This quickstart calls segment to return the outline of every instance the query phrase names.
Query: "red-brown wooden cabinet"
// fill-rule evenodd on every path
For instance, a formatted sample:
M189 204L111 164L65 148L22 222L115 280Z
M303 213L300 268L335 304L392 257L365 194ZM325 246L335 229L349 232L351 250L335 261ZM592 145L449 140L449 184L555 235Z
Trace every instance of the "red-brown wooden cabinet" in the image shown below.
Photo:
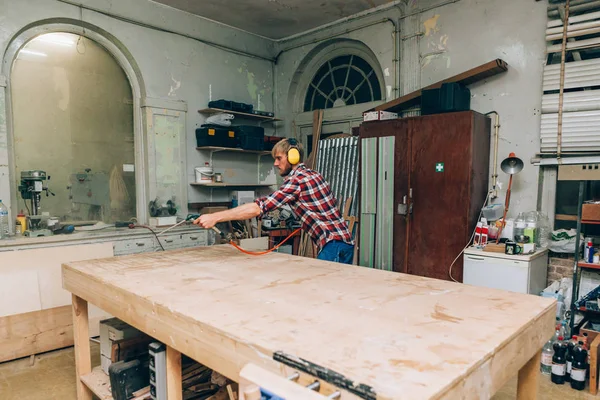
M363 123L359 128L360 180L360 210L359 261L360 265L440 279L450 280L449 267L469 241L487 194L490 150L490 119L474 111L468 111ZM462 256L453 266L452 276L462 282Z

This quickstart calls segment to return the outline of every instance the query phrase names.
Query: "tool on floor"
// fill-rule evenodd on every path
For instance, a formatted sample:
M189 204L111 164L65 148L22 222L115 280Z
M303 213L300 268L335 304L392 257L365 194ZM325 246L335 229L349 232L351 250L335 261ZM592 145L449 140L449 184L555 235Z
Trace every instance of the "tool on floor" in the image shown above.
M504 212L501 226L499 228L498 237L496 243L498 244L500 240L501 234L505 224L506 218L507 213L509 208L511 192L511 188L513 179L513 175L517 174L523 169L524 165L523 161L517 157L516 157L515 153L510 152L509 157L502 161L501 166L502 171L510 176L506 195Z

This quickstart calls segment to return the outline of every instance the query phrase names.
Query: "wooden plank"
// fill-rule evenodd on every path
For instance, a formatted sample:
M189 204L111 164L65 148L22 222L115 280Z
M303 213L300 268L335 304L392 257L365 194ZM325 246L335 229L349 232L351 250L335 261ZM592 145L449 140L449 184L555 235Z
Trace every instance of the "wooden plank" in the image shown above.
M597 335L593 340L590 347L590 381L589 386L590 390L590 394L596 395L598 391L598 367L599 355L598 350L600 343L600 335Z
M443 83L456 82L465 85L469 85L507 71L509 65L504 61L500 59L494 60L457 75L435 83L424 88L411 93L378 106L372 110L397 112L402 110L419 104L423 89L424 90L440 88Z
M438 280L274 253L259 257L249 256L225 245L63 264L64 287L180 352L238 382L241 368L249 362L285 377L298 359L308 360L309 365L323 368L327 379L334 372L378 396L393 398L489 398L534 356L552 334L556 308L556 300ZM353 318L341 317L352 312ZM212 307L197 307L208 303Z
M65 306L45 310L8 316L0 318L0 362L7 361L73 345L72 315L71 306Z
M89 374L92 370L91 365L91 360L89 339L88 302L72 294L73 333L74 331L74 356L76 367L76 374L77 396L78 400L92 400L92 392L80 379L81 376Z
M541 351L535 354L527 363L527 364L520 369L518 377L517 400L536 400L537 398L539 371L539 366L541 354Z
M182 377L181 356L180 352L169 346L167 346L166 363L167 385L167 398L170 400L182 400Z
M73 329L72 306L68 305L32 312L0 317L0 363L28 356L34 354L38 354L62 348L73 346ZM93 306L89 308L90 332L90 337L99 335L99 320L106 318L108 314Z
M109 376L104 373L100 366L98 366L93 369L91 373L81 376L80 380L84 385L92 391L94 395L98 397L101 400L113 400L111 389Z
M557 214L556 213L555 218L556 220L565 221L577 221L577 215L576 215Z

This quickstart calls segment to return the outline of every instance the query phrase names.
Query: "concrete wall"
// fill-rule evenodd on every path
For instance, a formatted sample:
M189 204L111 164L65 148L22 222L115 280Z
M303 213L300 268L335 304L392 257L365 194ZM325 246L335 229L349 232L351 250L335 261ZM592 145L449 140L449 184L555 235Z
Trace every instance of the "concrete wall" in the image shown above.
M494 110L500 114L501 121L499 152L499 162L513 152L525 162L525 169L514 178L509 215L516 216L517 212L536 210L539 168L531 165L529 161L539 150L540 114L542 90L542 76L545 59L545 35L547 3L516 0L460 0L462 1L429 11L421 15L421 28L426 32L420 42L421 64L421 82L423 86L435 82L496 58L501 58L509 64L509 72L471 86L472 100L472 109L484 113ZM508 176L499 170L499 180L505 189L508 182ZM501 190L498 202L503 202L505 192ZM422 1L418 4L434 3Z
M307 120L302 115L296 116L289 101L290 93L299 77L297 73L317 46L323 43L320 38L335 35L335 39L351 39L361 42L374 52L382 69L391 73L385 76L385 86L393 85L393 40L391 34L391 24L382 23L363 28L346 35L345 31L387 18L400 17L401 43L399 92L403 94L454 75L497 58L505 60L509 65L509 72L471 86L473 110L484 113L494 110L499 112L501 117L499 161L514 151L525 163L525 169L514 179L510 212L513 217L520 211L534 210L536 206L539 170L528 162L538 150L541 100L542 70L545 60L545 44L544 37L547 2L512 0L421 0L402 3L400 8L392 8L362 19L336 26L288 41L278 43L278 51L303 43L311 43L280 54L276 67L277 112L291 120L285 127L285 135L293 135L292 119ZM330 119L341 117L345 113L357 118L366 107L352 110L328 110ZM499 171L502 188L496 202L503 202L508 177Z
M85 0L76 2L94 10L80 8L64 2L43 0L0 1L0 54L4 54L21 32L45 20L49 22L70 22L76 24L81 17L92 29L109 38L128 58L140 74L141 96L160 100L186 102L188 107L186 130L185 170L191 181L195 165L203 165L208 156L195 151L195 128L203 123L205 117L199 114L196 110L206 107L209 99L227 98L250 103L267 110L273 110L272 91L272 63L266 59L273 57L273 42L198 17L143 0L132 0L124 2L108 2L101 0ZM16 176L9 176L9 168L13 155L8 152L7 90L1 90L0 95L0 198L9 203L14 194L8 195L11 181L16 182ZM240 181L257 180L258 169L256 160L243 160L233 157L236 161L231 164L243 171L248 176L239 177ZM190 202L211 199L211 194L188 186L187 192ZM201 41L211 41L257 55L262 58L251 57L205 44ZM141 24L146 24L177 32L190 38L149 28ZM5 62L1 73L8 76L11 66ZM114 18L106 14L113 14L137 22L133 23ZM5 79L0 78L0 86L6 86ZM223 193L221 199L229 198L228 193Z

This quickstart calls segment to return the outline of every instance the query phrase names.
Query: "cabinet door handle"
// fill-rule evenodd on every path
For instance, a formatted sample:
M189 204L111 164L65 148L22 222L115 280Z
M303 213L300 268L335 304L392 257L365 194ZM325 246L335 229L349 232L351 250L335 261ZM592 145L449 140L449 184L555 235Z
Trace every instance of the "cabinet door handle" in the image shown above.
M198 238L198 236L190 236L190 239L193 240L197 240Z
M144 242L143 242L136 242L136 245L141 247L146 245L145 244Z
M468 259L478 261L484 261L484 258L475 257L467 256Z
M173 241L173 239L165 239L165 242L168 243L172 243Z

